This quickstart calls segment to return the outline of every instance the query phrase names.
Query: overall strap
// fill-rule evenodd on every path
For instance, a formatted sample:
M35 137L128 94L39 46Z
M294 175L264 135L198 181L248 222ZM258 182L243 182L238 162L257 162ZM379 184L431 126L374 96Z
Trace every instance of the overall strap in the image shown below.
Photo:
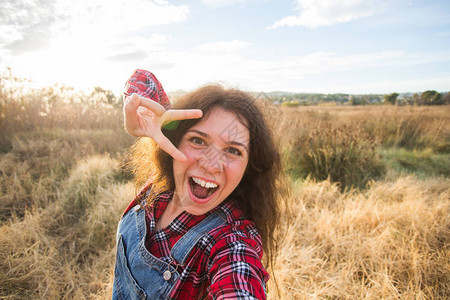
M173 247L171 251L171 255L179 264L184 265L186 258L198 241L203 236L213 229L221 225L226 223L226 217L224 213L218 208L216 211L208 216L198 224L192 228L185 234L181 237Z

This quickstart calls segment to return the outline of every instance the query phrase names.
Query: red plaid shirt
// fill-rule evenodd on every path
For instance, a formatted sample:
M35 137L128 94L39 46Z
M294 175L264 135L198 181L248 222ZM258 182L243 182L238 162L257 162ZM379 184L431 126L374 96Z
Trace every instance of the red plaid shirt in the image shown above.
M146 205L146 223L147 227L146 246L151 254L170 264L170 252L174 244L191 228L197 224L216 209L220 209L227 217L227 224L215 228L208 233L213 239L200 240L189 254L184 266L179 266L178 269L181 275L179 280L169 296L169 299L200 299L204 298L213 299L266 299L264 286L269 277L261 262L263 251L260 237L253 222L246 220L234 201L225 201L217 207L204 215L197 216L184 212L175 218L167 227L156 231L155 224L161 216L172 197L173 192L167 192L158 196L151 206ZM127 209L126 212L135 205L146 201L150 185L146 186L132 202Z

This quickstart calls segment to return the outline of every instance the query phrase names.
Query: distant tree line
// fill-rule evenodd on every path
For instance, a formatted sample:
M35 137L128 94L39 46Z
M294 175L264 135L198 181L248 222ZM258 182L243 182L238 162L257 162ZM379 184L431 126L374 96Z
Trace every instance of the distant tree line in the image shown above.
M332 94L300 93L294 93L278 92L264 93L265 98L275 104L280 104L284 106L298 106L324 104L337 105L368 105L381 104L404 105L441 105L450 104L450 92L439 93L439 92L432 90L428 90L421 93L405 93L401 94L397 93L385 94L360 94L356 95L340 93Z
M436 91L432 90L428 90L420 94L416 93L409 97L399 97L399 94L395 93L392 93L384 96L383 102L387 104L400 105L441 105L450 104L450 92L444 93L440 93Z

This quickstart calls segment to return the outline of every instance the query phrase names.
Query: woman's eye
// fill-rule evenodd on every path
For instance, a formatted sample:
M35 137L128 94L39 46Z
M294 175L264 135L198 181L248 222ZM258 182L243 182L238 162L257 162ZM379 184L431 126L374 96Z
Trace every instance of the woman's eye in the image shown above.
M227 151L229 153L236 156L240 156L242 155L241 151L235 148L228 148Z
M196 145L203 145L205 144L203 139L202 139L198 137L192 137L188 140L190 141Z

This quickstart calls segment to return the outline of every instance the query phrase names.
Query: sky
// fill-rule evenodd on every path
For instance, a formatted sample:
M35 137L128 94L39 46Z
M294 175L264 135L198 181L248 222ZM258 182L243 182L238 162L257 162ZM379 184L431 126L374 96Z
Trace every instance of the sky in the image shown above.
M179 90L191 90L208 83L218 83L251 91L262 92L280 91L304 93L349 93L353 94L421 92L427 90L450 91L450 1L443 0L194 0L181 1L177 0L0 0L0 71L11 69L14 75L32 79L37 85L51 85L61 83L81 90L99 86L119 94L134 69L146 69L154 73L168 92Z

